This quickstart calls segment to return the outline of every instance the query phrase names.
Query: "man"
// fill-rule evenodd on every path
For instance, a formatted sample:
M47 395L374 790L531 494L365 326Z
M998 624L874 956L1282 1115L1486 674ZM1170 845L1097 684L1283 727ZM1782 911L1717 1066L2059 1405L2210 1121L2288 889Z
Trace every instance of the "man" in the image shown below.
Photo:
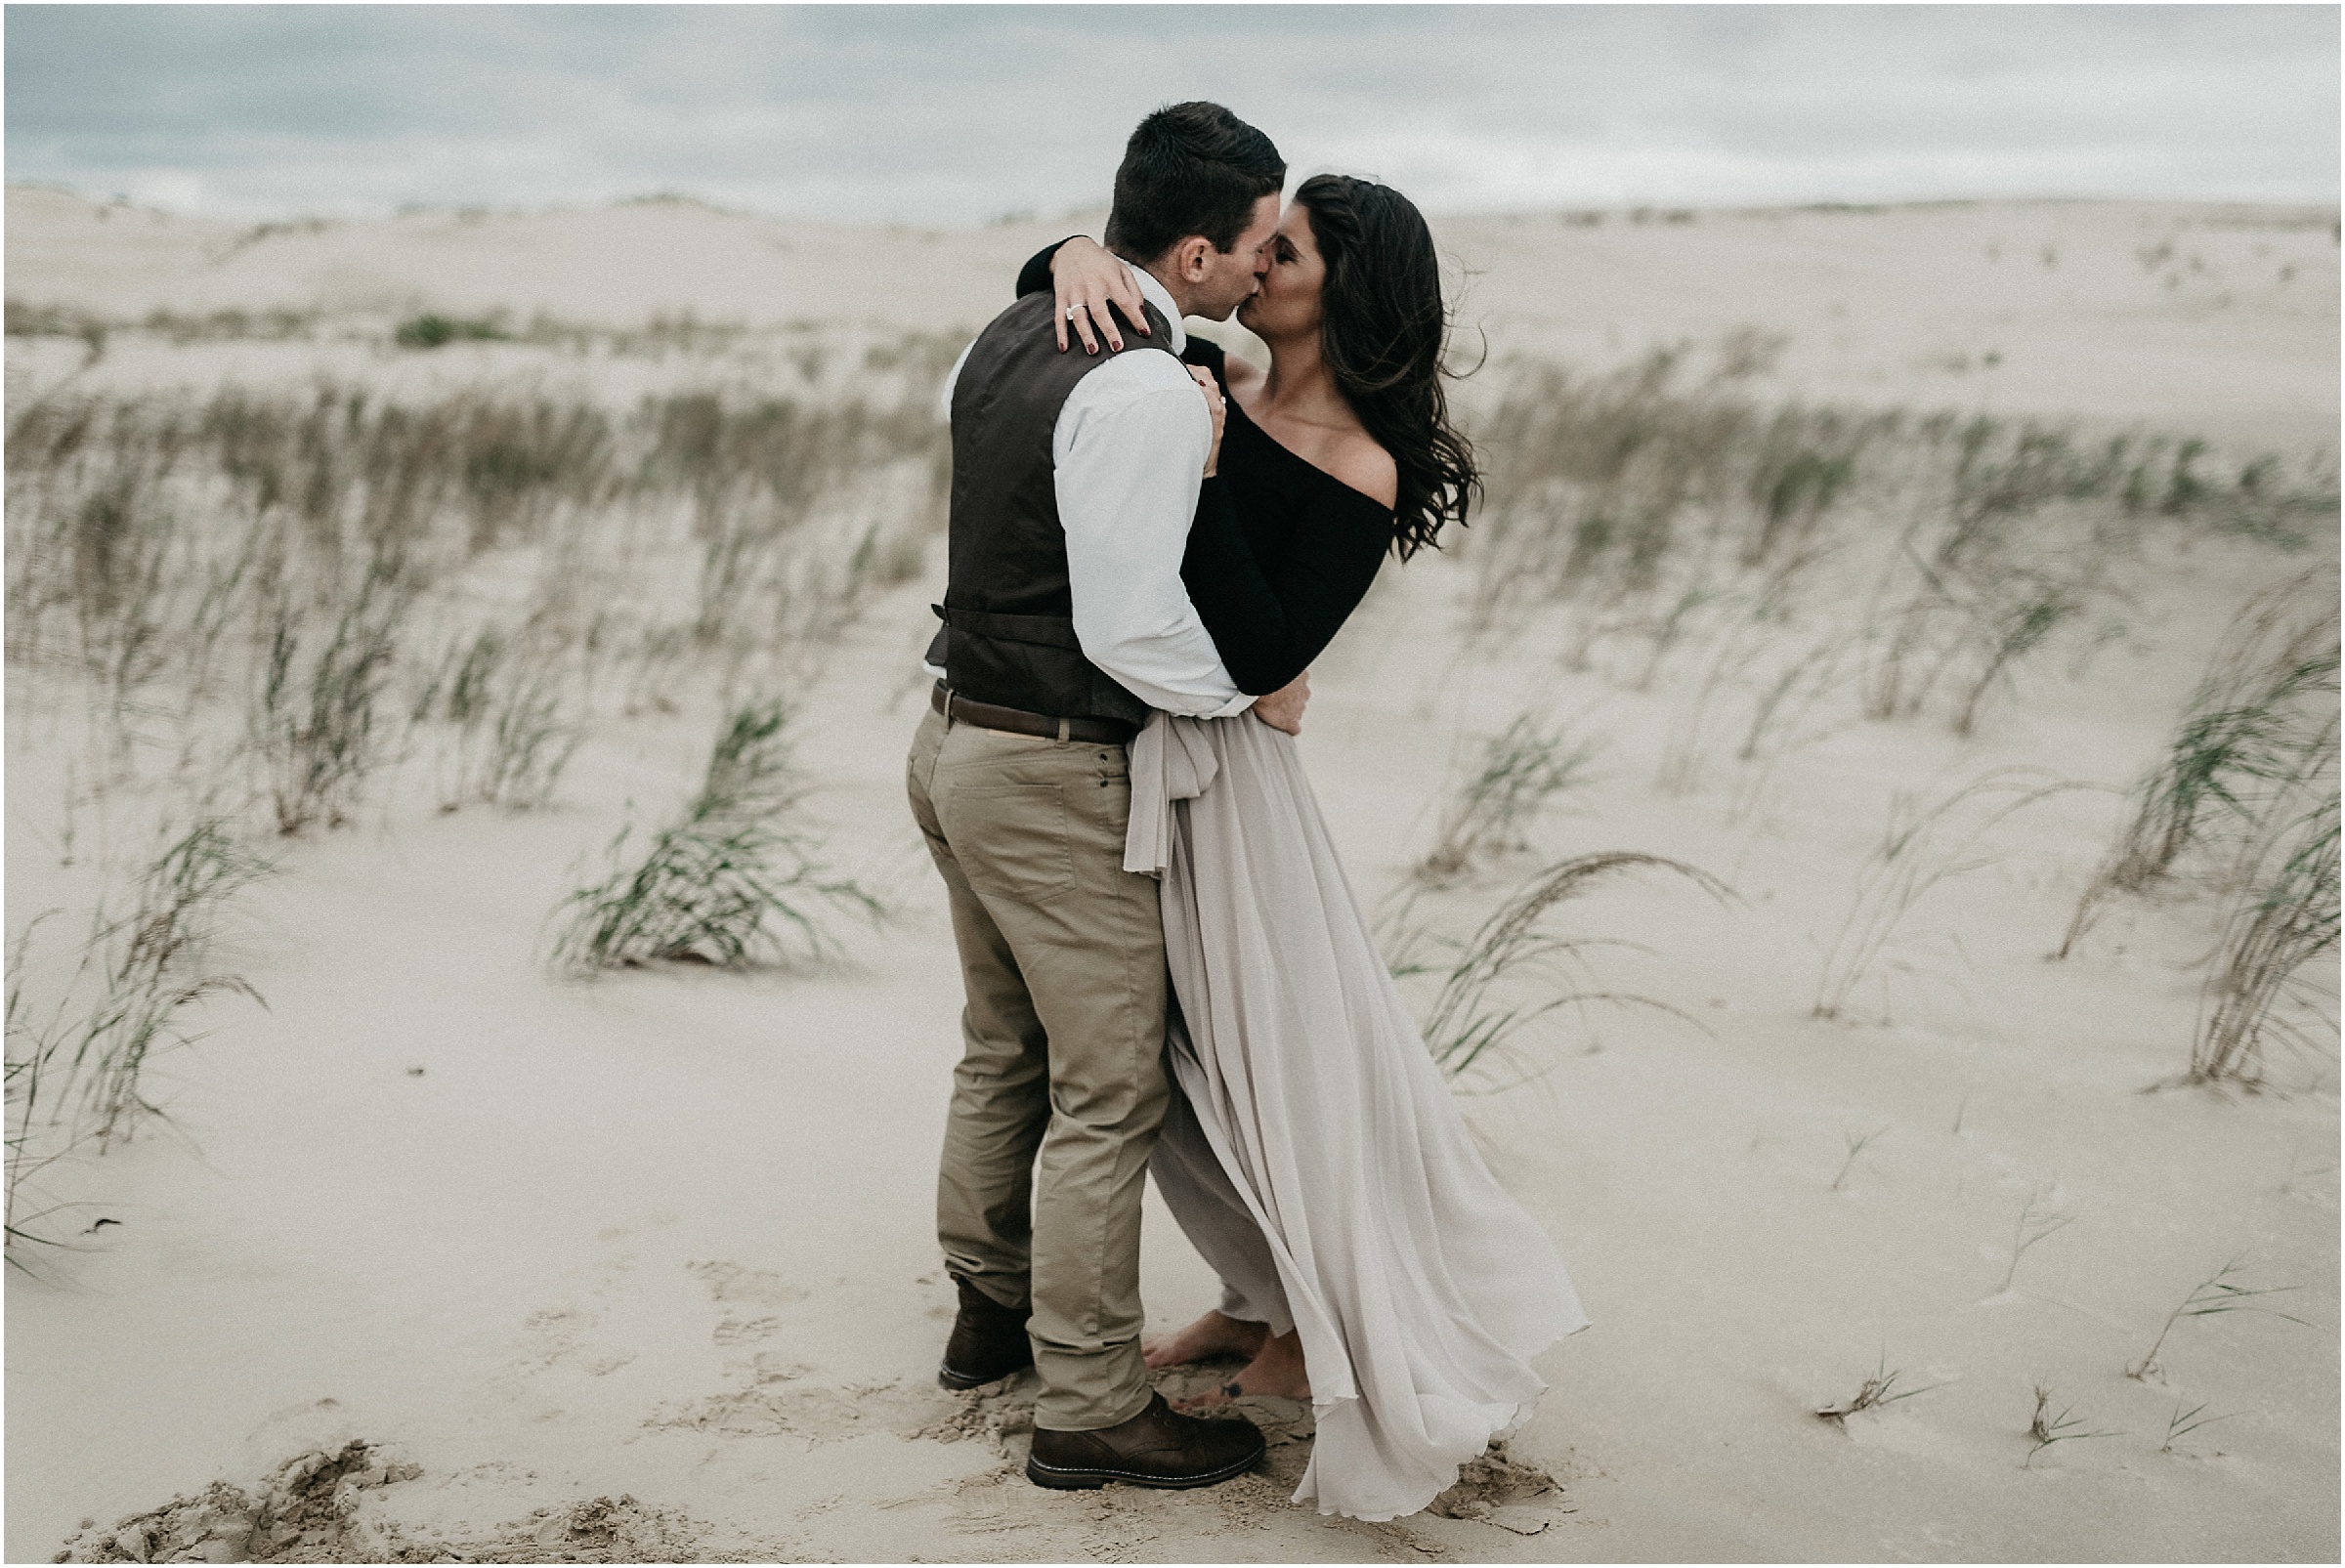
M1285 167L1270 140L1216 105L1190 102L1151 113L1131 136L1117 175L1106 242L1138 269L1150 336L1099 356L1058 353L1049 293L1024 296L965 350L948 384L954 447L948 589L927 661L942 672L907 762L910 801L949 894L967 1004L939 1179L939 1237L960 1303L939 1377L948 1387L972 1387L1033 1365L1040 1382L1028 1478L1048 1487L1206 1486L1250 1469L1264 1448L1251 1422L1180 1416L1150 1385L1139 1346L1138 1250L1144 1174L1171 1091L1163 1058L1168 986L1157 882L1122 869L1130 800L1126 744L1153 708L1195 717L1254 713L1292 732L1300 722L1299 691L1254 699L1238 693L1177 576L1214 428L1207 402L1179 360L1184 314L1223 320L1256 289L1278 216Z

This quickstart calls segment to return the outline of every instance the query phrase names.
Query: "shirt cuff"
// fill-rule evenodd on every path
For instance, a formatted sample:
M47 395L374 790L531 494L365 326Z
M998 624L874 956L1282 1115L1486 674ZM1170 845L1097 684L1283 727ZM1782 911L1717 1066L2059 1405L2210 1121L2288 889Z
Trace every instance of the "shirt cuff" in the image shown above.
M1242 694L1221 706L1202 716L1208 718L1221 718L1234 716L1248 710L1257 699L1257 696Z

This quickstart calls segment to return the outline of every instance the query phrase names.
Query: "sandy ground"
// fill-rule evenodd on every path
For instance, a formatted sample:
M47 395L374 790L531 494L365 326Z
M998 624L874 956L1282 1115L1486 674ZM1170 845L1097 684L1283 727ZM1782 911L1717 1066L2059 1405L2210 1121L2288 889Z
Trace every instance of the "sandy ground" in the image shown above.
M1437 227L1464 350L1553 357L1589 368L1629 361L1659 346L1736 340L1757 390L1784 397L1928 407L1949 404L2120 422L2187 417L2196 434L2281 448L2335 439L2338 256L2335 209L2036 202L1930 204L1884 209L1611 213L1444 220ZM999 310L1005 279L1036 249L1073 232L1100 233L1102 212L953 233L843 229L725 212L680 199L539 214L421 212L387 222L246 227L91 203L60 192L19 187L8 191L8 297L33 305L74 305L134 321L152 312L312 311L368 325L422 309L634 326L656 316L762 327L810 322L969 334Z
M221 957L268 999L206 1003L207 1038L153 1070L174 1123L68 1172L94 1230L7 1288L7 1557L126 1549L118 1522L165 1505L174 1547L230 1555L264 1492L287 1526L277 1555L911 1560L2334 1560L2338 1553L2338 1121L2334 1049L2289 1060L2281 1093L2138 1092L2185 1066L2213 905L2190 898L2119 906L2075 959L2044 963L2123 809L2110 792L2064 793L2007 824L1980 868L1918 904L1850 1023L1810 1017L1819 962L1897 791L1943 787L2006 763L2119 787L2152 758L2234 607L2306 560L2216 539L2160 559L2133 631L2078 669L2048 660L1967 741L1918 722L1846 728L1786 759L1753 801L1715 782L1673 796L1651 785L1684 683L1637 692L1520 645L1456 657L1469 563L1435 558L1387 573L1316 672L1304 754L1356 886L1378 899L1424 850L1463 749L1537 694L1607 742L1598 778L1514 869L1599 848L1669 854L1732 884L1727 907L1668 879L1613 883L1569 907L1570 930L1642 944L1599 958L1603 980L1683 1010L1593 1012L1542 1040L1538 1082L1467 1102L1495 1170L1555 1235L1595 1324L1541 1361L1552 1391L1498 1468L1434 1514L1369 1526L1293 1508L1308 1412L1260 1408L1277 1440L1266 1473L1202 1493L1048 1495L1021 1479L1021 1390L952 1396L931 1376L951 1311L928 1222L959 991L943 906L901 803L930 581L905 583L862 615L805 697L819 788L810 804L842 862L893 893L902 912L829 974L641 973L577 985L539 965L545 917L634 807L680 799L707 741L704 714L599 725L545 812L437 814L405 773L359 823L277 850L284 871L245 895ZM1753 383L1781 397L2033 408L2288 446L2335 439L2337 270L2333 215L2132 205L2007 206L1444 225L1499 348L1599 364L1744 328L1788 338ZM944 334L982 320L1019 259L1074 223L949 235L820 230L669 204L525 217L438 215L261 234L11 191L10 297L105 313L321 307L319 343L165 345L122 336L86 371L70 339L10 340L11 401L70 374L126 386L391 362L335 331L424 305L633 324L656 309L756 323L899 318ZM9 934L134 852L153 793L64 810L82 721L69 685L10 672ZM2301 1322L2245 1313L2184 1321L2151 1382L2125 1377L2176 1302L2236 1255ZM1172 1325L1211 1302L1214 1283L1152 1197L1144 1267L1152 1320ZM1836 1424L1814 1416L1881 1368L1927 1391ZM2037 1382L2100 1435L2027 1454ZM2029 1202L2074 1218L2011 1266L2013 1233ZM2161 1449L2170 1414L2199 1404L2227 1420ZM1464 911L1503 891L1504 878L1448 895Z

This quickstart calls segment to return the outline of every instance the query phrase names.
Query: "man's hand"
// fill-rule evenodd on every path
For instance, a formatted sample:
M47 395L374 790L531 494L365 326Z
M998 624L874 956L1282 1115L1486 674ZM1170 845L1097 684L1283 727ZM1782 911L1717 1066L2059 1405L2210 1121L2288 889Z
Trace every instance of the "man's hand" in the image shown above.
M1300 735L1302 714L1309 699L1309 679L1307 669L1286 686L1277 691L1258 698L1250 710L1261 721L1292 736Z

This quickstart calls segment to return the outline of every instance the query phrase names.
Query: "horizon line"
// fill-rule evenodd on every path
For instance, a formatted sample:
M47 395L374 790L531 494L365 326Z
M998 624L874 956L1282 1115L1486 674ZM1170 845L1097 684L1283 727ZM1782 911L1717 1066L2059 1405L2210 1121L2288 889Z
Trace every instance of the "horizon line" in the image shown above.
M842 219L809 213L736 204L687 191L660 190L604 198L555 198L542 203L405 202L389 209L351 213L297 211L266 217L141 203L120 192L102 196L59 179L0 179L7 191L40 191L66 195L96 207L256 228L305 227L384 222L426 215L526 217L666 204L698 206L722 216L797 223L858 231L959 233L1101 216L1108 210L1105 201L1042 212L1017 208L968 222L925 224L901 220ZM2157 195L2029 192L1959 194L1747 203L1652 201L1421 209L1428 219L1625 218L1633 222L1683 222L1692 215L1746 216L1798 213L1872 213L1965 206L2132 205L2180 207L2282 209L2337 215L2345 205L2341 197Z

